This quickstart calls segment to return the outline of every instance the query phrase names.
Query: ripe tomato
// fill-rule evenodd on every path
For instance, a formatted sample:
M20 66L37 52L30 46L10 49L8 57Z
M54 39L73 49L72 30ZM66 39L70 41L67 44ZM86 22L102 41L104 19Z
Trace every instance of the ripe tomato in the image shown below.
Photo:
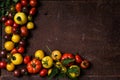
M81 68L86 69L90 66L90 62L89 61L85 59L85 60L82 61L80 65Z
M76 53L75 58L76 63L81 63L82 61L82 59L80 55L78 53L77 55Z
M19 42L21 38L20 35L16 34L13 34L11 39L14 43L18 43Z
M5 26L12 26L14 22L12 19L8 19L5 23Z
M37 50L35 53L35 58L40 59L38 60L42 60L42 58L43 58L45 54L44 54L43 50Z
M34 27L34 23L32 22L28 22L27 25L27 29L33 29Z
M6 68L7 63L4 61L0 61L0 70L2 68Z
M29 14L33 16L34 14L35 16L36 11L36 7L35 9L34 7L30 9Z
M39 74L41 77L45 77L47 75L48 71L48 70L44 68L44 69L41 70Z
M30 0L30 5L33 7L37 6L37 0Z
M19 54L20 53L24 53L25 50L24 47L20 46L18 49Z
M12 50L14 47L14 43L11 41L6 41L4 44L4 48L8 51Z
M15 69L15 65L13 63L9 63L6 65L6 69L9 71L13 71Z
M14 75L15 77L19 77L21 74L21 73L20 69L16 69L15 71L14 69Z
M25 56L24 59L24 64L28 64L29 63L31 59L30 56Z
M26 37L28 35L28 31L27 27L23 26L20 28L21 34L19 35Z
M12 49L10 53L12 53L13 54L18 52L19 51L15 48L13 49Z
M13 24L13 27L17 28L19 26L15 21Z
M5 29L5 33L8 34L12 34L12 27L10 26L6 26Z
M67 72L67 68L64 66L62 66L61 71L61 73L66 73Z
M41 61L38 60L38 59L34 59L27 64L27 69L29 73L34 73L32 74L37 73L38 73L42 67Z
M52 52L51 56L53 60L57 60L56 61L60 59L62 55L60 51L59 50L56 50L52 51Z
M27 6L28 2L28 0L21 0L22 7L23 6Z
M20 12L22 8L22 6L20 2L16 4L15 8L17 12Z

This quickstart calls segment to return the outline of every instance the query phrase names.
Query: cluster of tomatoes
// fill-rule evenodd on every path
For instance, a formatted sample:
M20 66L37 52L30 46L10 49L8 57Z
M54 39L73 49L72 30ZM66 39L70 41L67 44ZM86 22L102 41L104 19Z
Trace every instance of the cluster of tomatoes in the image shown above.
M4 26L4 37L2 38L6 39L4 41L4 49L0 51L0 56L2 59L2 61L0 61L0 69L5 69L8 71L13 72L14 76L16 76L18 77L22 75L29 74L38 74L38 72L41 77L50 76L48 77L53 77L61 73L62 74L66 75L70 78L72 78L72 79L80 76L81 68L83 69L87 69L88 68L90 64L88 60L86 60L82 59L80 55L78 54L73 55L72 53L62 53L58 50L53 50L50 55L46 56L43 50L40 49L35 51L34 55L35 56L31 58L31 56L25 54L26 44L27 39L29 35L29 31L32 29L34 29L34 24L33 20L35 13L36 15L37 0L19 0L13 7L12 5L10 9L7 13L7 15L3 16L2 16L1 20ZM22 65L20 64L24 65L24 67L19 69L15 67L17 67L17 65Z

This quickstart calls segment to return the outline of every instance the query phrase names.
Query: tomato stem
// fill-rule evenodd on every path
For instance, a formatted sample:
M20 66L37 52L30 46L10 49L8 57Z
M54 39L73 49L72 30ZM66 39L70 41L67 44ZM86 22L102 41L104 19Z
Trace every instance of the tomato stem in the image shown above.
M46 47L49 51L51 54L52 52L52 51L48 46L47 44Z
M21 17L19 15L17 18L18 21L21 21Z

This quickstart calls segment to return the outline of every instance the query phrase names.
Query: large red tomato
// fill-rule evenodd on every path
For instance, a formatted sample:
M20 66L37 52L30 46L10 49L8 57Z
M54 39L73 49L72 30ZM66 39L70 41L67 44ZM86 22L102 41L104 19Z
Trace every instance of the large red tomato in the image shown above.
M39 72L42 67L42 66L41 62L37 59L34 59L27 64L27 69L29 73L33 73L34 74Z

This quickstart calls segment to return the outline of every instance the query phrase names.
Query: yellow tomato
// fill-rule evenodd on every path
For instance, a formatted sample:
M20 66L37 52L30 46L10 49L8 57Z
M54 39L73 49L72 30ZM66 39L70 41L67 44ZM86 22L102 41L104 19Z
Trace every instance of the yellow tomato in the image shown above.
M13 63L9 63L6 65L6 69L9 71L13 71L15 69L15 65Z
M13 54L13 55L11 59L11 61L14 65L18 65L22 64L23 60L23 58L21 54L20 53L17 53Z
M67 72L67 68L64 66L62 66L61 71L62 73L66 73Z
M60 51L59 50L56 50L52 51L52 52L51 56L53 60L59 60L61 57L62 56Z
M44 58L44 54L43 50L37 50L35 53L35 58L39 58L37 59L42 60L43 56Z
M21 37L19 37L21 36L17 34L13 34L11 39L14 43L18 43L19 42Z
M32 16L30 14L28 17L28 21L32 21Z
M12 50L14 47L14 43L11 41L6 41L4 44L4 48L8 51Z
M12 32L12 27L10 26L6 26L5 29L5 33L7 34L11 34Z
M52 71L52 68L48 70L48 75L50 75Z
M32 22L28 22L27 25L27 29L33 29L34 27L34 23Z
M56 62L56 64L55 64L58 69L61 69L63 65L62 64L61 62Z
M46 57L42 58L42 64L44 68L51 68L53 64L53 59L49 56L44 56Z
M21 12L17 12L14 17L14 21L18 24L22 25L26 23L27 21L27 15L26 17L25 13Z

